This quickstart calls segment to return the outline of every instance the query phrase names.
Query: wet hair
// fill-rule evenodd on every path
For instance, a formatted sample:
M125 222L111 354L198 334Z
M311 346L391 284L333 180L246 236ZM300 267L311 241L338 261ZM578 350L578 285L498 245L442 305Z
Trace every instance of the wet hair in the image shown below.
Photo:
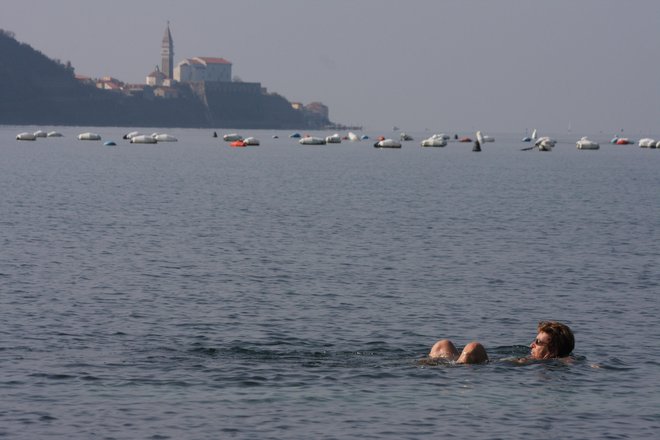
M538 325L538 332L544 332L551 336L550 344L550 348L554 353L554 357L565 357L571 354L574 348L575 343L573 334L569 327L564 324L554 321L541 321Z

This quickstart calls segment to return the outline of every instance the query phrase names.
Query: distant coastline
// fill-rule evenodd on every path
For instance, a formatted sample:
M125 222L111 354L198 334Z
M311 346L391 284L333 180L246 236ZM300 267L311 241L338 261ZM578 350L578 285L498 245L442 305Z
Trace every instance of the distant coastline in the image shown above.
M91 79L75 75L73 65L53 60L26 44L18 42L10 31L0 30L0 55L5 62L0 70L0 125L67 125L90 126L140 126L197 128L307 129L344 129L348 127L329 121L327 108L319 103L301 106L276 93L268 93L259 83L229 82L204 82L178 83L171 86L172 95L164 95L155 87L146 85L140 89L128 85L124 88L109 87L103 90Z

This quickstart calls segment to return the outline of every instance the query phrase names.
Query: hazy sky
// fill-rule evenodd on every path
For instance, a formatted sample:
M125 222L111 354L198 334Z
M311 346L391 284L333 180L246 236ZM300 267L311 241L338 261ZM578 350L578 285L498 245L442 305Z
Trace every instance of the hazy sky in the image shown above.
M174 40L175 63L192 56L220 56L233 62L233 73L245 81L255 81L293 101L326 103L333 122L364 125L366 129L384 129L394 125L410 130L454 131L481 129L490 132L516 132L535 127L542 131L565 132L571 124L572 132L637 133L660 136L660 0L227 0L0 0L0 28L14 32L17 38L52 58L71 61L77 73L95 77L109 75L127 82L141 83L160 61L160 44L168 19Z

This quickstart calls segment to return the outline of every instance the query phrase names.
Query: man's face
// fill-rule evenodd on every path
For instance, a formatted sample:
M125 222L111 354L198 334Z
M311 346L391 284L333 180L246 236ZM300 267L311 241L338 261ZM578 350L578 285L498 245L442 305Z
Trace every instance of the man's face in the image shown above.
M548 333L543 332L539 332L534 341L530 344L531 352L531 357L534 359L547 359L552 358L554 354L550 351L550 347L551 337Z

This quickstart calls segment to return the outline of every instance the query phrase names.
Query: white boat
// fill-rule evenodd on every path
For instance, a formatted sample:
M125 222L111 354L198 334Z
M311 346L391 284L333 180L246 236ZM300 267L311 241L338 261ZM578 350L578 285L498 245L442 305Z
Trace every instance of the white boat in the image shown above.
M535 146L538 147L539 151L551 151L554 146L555 146L556 142L556 140L552 139L549 137L545 136L545 137L538 138L535 143Z
M375 143L374 146L376 148L401 148L401 143L392 139L388 138Z
M19 133L16 137L16 140L29 141L35 141L37 137L36 137L34 133L22 132L23 133Z
M47 133L46 132L41 130L38 130L33 133L37 138L43 138L47 137Z
M229 133L231 134L227 134L223 135L223 140L227 142L230 142L243 140L243 137L240 135L236 133Z
M341 136L337 133L334 134L325 138L326 143L341 143Z
M325 145L327 141L323 138L309 136L305 136L298 141L302 145Z
M360 139L356 134L352 132L348 132L348 134L347 135L349 140L355 142L355 141L359 141Z
M488 135L483 135L482 138L483 142L494 142L495 140L494 138Z
M156 139L151 136L147 135L137 135L139 136L134 136L130 139L130 143L143 144L155 144L158 142Z
M78 135L78 139L80 140L84 140L93 141L101 140L101 136L99 134L90 132L86 132Z
M590 140L585 136L576 142L576 145L577 149L592 150L596 150L600 147L598 143L594 141Z
M123 136L123 139L125 139L129 140L136 136L142 135L141 133L137 131L133 131L128 133Z
M421 144L422 147L443 147L447 145L447 140L440 134L435 134L430 137L422 141Z
M638 141L638 145L643 148L655 148L656 144L656 140L649 138L643 138Z
M155 139L158 142L177 142L178 140L177 138L168 134L163 133L157 134L159 133L153 133L151 137Z
M484 143L484 139L482 134L481 131L477 131L475 134L476 139L473 146L472 151L474 152L478 152L482 151L481 147Z
M410 141L414 140L412 136L404 132L400 133L400 140L403 141Z
M479 145L483 145L485 141L484 138L483 133L482 135L481 131L477 131L475 135L477 140L479 144Z
M51 131L47 133L47 137L63 137L63 135L59 132L55 131Z
M260 145L260 141L257 138L253 137L248 137L244 139L243 142L246 146L258 146Z

